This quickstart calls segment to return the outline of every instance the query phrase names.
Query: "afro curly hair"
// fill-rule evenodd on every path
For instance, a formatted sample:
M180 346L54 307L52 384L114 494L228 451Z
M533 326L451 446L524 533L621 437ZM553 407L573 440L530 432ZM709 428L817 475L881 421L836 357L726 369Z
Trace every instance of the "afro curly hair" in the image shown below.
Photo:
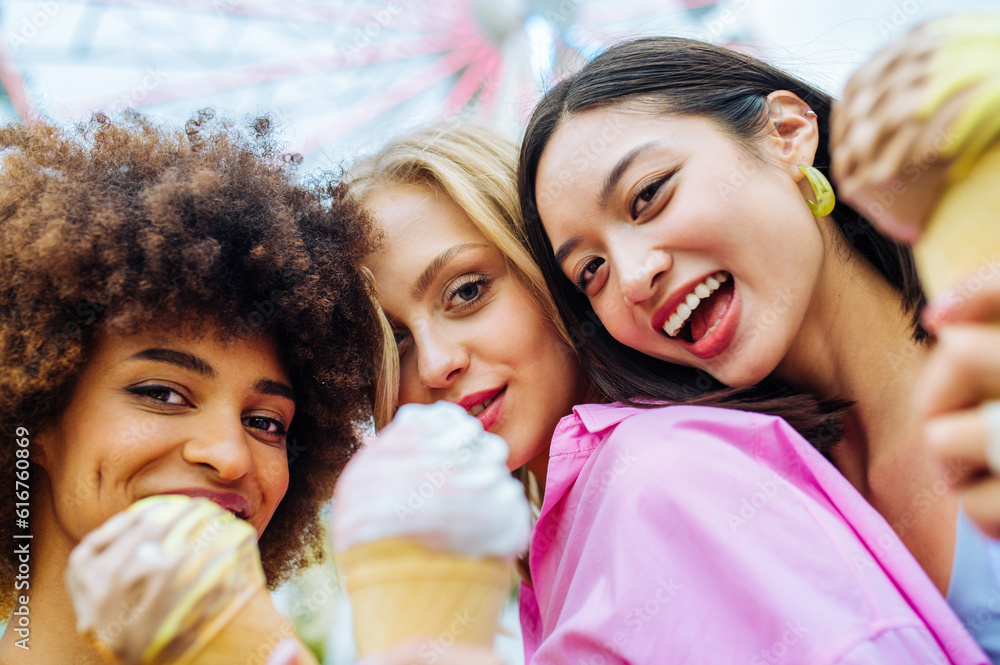
M15 430L25 428L33 436L57 421L101 331L130 334L165 318L196 329L210 322L234 336L271 334L283 353L296 394L296 416L288 432L289 489L260 540L261 558L272 589L296 568L321 559L322 531L319 512L345 462L358 446L358 429L371 417L375 382L385 341L361 259L371 251L370 224L359 208L328 178L302 184L294 178L297 158L283 154L268 117L259 118L243 130L203 109L180 130L163 129L131 111L113 119L101 113L70 129L39 121L0 127L0 351L3 361L0 371L0 476L8 487L15 487ZM6 547L0 555L0 618L14 609L13 556ZM0 542L12 542L14 501L0 501Z

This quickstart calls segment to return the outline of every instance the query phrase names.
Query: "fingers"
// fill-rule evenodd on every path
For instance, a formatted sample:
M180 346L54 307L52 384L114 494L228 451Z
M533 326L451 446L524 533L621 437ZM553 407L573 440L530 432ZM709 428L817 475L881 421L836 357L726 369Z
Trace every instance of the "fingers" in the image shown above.
M963 508L971 519L986 533L993 538L1000 538L1000 486L1000 478L991 476L969 486L960 493Z
M981 412L978 408L974 408L946 414L931 419L925 424L924 433L926 444L941 460L945 469L944 477L951 486L961 488L982 477L987 468L986 448L989 431Z
M937 332L941 325L956 323L977 323L1000 322L1000 266L989 261L965 277L957 284L928 305L922 317L924 325L932 332Z
M298 657L298 644L296 640L292 638L287 638L279 643L274 649L266 661L264 665L300 665Z
M945 327L940 330L937 344L928 361L915 396L917 414L924 418L929 418L954 410L967 408L983 401L1000 397L1000 326L959 324Z

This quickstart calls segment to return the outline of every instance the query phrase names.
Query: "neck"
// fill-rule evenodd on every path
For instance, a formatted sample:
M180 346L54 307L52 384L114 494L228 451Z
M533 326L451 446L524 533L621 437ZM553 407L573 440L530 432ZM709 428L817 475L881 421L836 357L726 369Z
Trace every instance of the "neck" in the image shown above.
M911 405L916 381L927 357L928 347L913 340L912 314L903 310L901 296L871 264L861 258L844 260L839 252L830 252L803 323L788 353L775 372L778 379L825 399L843 398L855 401L848 414L850 434L839 447L850 461L869 466L917 432ZM864 485L863 480L857 479L856 485Z
M957 502L942 490L942 472L921 443L920 424L912 408L915 386L930 349L927 345L913 340L912 314L903 310L901 296L870 263L860 258L843 259L841 251L829 252L801 329L775 376L787 383L825 399L842 398L855 402L845 413L845 435L831 455L840 471L886 519L942 591L947 591L953 555Z
M70 552L75 544L57 524L52 509L48 483L42 479L33 490L37 500L32 502L31 527L33 538L16 541L16 547L28 542L30 573L27 588L19 590L13 618L0 640L0 662L4 665L40 665L52 663L72 663L76 665L103 665L104 661L76 632L76 618L64 578ZM43 473L35 477L45 478Z

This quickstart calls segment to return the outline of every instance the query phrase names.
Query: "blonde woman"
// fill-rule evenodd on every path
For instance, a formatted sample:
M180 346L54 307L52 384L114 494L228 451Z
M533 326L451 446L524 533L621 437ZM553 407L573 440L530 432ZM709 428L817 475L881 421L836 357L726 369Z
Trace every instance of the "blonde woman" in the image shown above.
M685 405L650 408L585 403L599 400L558 321L537 267L528 258L514 188L515 146L484 129L462 124L422 130L395 142L360 163L344 177L350 192L373 217L382 245L364 261L374 276L378 298L397 341L399 364L394 381L399 404L455 401L510 444L509 468L530 470L544 491L519 599L527 662L655 662L668 652L675 662L766 662L777 654L791 662L832 663L913 662L931 656L943 662L981 663L986 661L922 571L891 531L880 533L878 515L799 432L815 438L827 422L815 403L796 395L737 405L788 416L796 427L766 413ZM417 662L417 649L391 662ZM790 621L802 628L790 639Z

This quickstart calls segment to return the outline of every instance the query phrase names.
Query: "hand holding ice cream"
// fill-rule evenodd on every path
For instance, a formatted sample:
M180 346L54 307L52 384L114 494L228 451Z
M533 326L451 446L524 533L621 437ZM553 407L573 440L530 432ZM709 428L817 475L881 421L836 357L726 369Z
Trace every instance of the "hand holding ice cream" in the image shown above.
M934 297L1000 250L1000 228L994 212L1000 208L1000 190L995 186L1000 168L1000 14L968 14L927 22L884 49L852 76L833 115L831 140L832 164L840 195L887 234L902 242L916 243L914 249L924 285Z

